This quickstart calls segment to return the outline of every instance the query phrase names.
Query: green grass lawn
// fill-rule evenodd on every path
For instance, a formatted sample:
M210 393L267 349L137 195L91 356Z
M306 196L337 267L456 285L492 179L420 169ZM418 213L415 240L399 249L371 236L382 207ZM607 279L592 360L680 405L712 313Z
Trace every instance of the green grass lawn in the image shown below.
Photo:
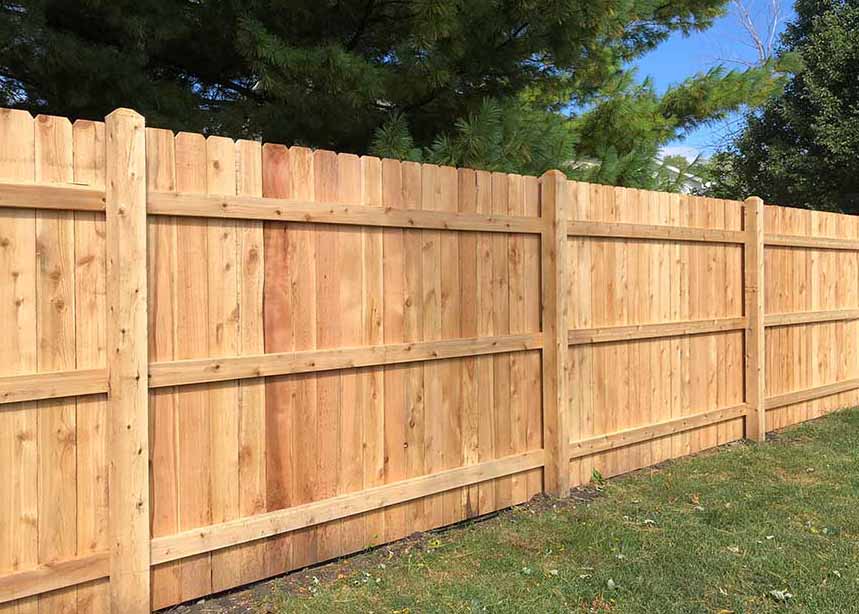
M330 612L420 613L595 612L632 613L729 612L859 612L859 410L850 410L780 433L774 442L737 445L609 481L593 501L572 504L547 502L505 513L496 518L440 532L389 553L382 549L358 557L335 573L315 582L313 569L305 573L303 581L275 580L257 601L261 610L279 613Z

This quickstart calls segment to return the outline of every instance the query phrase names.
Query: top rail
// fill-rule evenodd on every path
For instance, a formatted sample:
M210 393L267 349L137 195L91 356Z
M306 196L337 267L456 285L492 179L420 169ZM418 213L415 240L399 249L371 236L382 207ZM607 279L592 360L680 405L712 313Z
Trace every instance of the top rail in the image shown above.
M677 226L606 222L573 221L568 223L568 236L595 237L626 239L644 239L689 242L703 242L733 244L745 244L746 233L742 231L735 231ZM766 233L764 237L764 245L829 250L859 251L859 241L851 239Z
M353 204L340 204L257 197L192 194L172 192L150 192L147 201L147 213L151 215L215 218L267 220L419 229L537 234L542 233L544 221L538 217L486 215L428 210L400 209ZM3 181L0 185L0 208L16 208L91 211L105 211L105 189L78 184L46 184ZM571 221L566 224L569 237L593 237L735 244L745 244L746 232L740 231L674 226L609 222ZM766 233L764 241L765 246L773 246L846 251L859 251L859 240L833 237L821 237Z
M691 242L702 242L740 244L745 243L747 233L736 231L676 226L605 222L572 221L567 224L567 236L599 237L614 238L665 240Z
M491 216L427 210L394 209L389 207L297 201L273 198L202 195L167 192L154 192L149 194L147 212L154 215L170 215L215 218L229 218L390 227L442 230L473 231L540 234L544 225L542 218L514 216Z
M797 235L766 234L764 241L765 246L776 246L820 249L852 251L859 251L859 241L851 239L845 239L830 237L813 237Z
M150 192L147 201L148 215L264 220L439 230L540 234L545 223L538 217L486 215L429 210L398 209L361 205L323 203L272 198L204 195L164 192ZM61 184L55 185L0 182L0 207L62 210L105 211L105 190L74 184Z

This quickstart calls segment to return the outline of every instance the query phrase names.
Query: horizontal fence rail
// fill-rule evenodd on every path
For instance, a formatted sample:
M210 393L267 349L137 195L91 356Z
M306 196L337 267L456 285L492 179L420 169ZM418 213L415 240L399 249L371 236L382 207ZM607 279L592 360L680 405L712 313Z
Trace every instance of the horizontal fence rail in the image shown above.
M764 244L768 246L773 246L803 248L826 250L834 250L859 251L859 240L842 239L829 237L816 237L793 235L783 235L769 234L765 236Z
M603 343L615 341L624 341L694 335L739 330L744 330L747 326L747 320L743 318L727 318L723 319L647 324L569 330L568 343L572 345Z
M158 388L233 380L348 369L477 356L542 349L542 333L507 336L446 340L362 347L185 360L149 364L148 387ZM0 377L0 404L105 393L108 392L107 373L105 369L87 369L14 376Z
M833 395L853 391L859 389L859 378L849 380L831 383L807 389L799 390L768 398L766 402L767 409L776 409L787 406L823 398Z
M107 551L51 564L42 565L35 568L6 575L0 577L0 604L9 602L109 577L110 567L110 559Z
M633 445L639 443L689 431L698 428L717 424L746 416L749 408L743 404L734 407L724 408L678 418L641 427L637 427L585 439L573 443L571 459L578 458Z
M149 215L279 221L440 230L540 234L544 223L538 218L470 214L436 211L383 208L356 204L348 205L272 198L215 196L159 192L149 193L146 210ZM23 184L0 183L0 207L104 212L105 208L105 191L72 185Z
M149 194L147 212L152 215L186 216L212 218L222 217L226 218L337 224L423 229L468 231L538 233L542 231L542 221L534 218L507 216L492 216L434 211L411 210L314 202L298 202L282 199L267 198L202 196L193 194L161 193Z
M644 239L673 241L727 243L743 244L746 239L746 234L740 231L716 230L712 229L655 225L620 223L609 223L577 221L569 223L567 231L570 236L598 237L624 239Z
M445 359L496 354L542 348L542 334L528 334L484 338L458 339L356 348L344 348L251 356L201 359L151 364L150 369L150 384L153 388L237 379L304 373Z
M152 540L152 564L160 564L289 532L405 502L461 487L538 468L543 466L543 451L528 453L455 469L337 497L209 527Z
M859 319L859 309L841 309L843 310L823 311L816 311L776 314L767 315L765 319L765 325L769 327L830 322L853 320Z
M5 404L56 398L106 393L108 390L107 373L106 369L81 369L66 371L37 373L13 376L0 377L0 405Z
M537 178L392 161L145 128L142 116L120 109L102 123L0 111L0 459L0 605L23 599L47 611L148 612L521 503L540 492L563 496L594 473L614 475L743 438L760 440L771 430L859 401L859 369L851 339L859 333L859 222L846 216L765 206L757 197L739 202L570 182L557 170Z
M105 191L101 189L96 189L83 185L65 184L53 185L49 184L0 182L0 207L15 208L84 211L105 212Z

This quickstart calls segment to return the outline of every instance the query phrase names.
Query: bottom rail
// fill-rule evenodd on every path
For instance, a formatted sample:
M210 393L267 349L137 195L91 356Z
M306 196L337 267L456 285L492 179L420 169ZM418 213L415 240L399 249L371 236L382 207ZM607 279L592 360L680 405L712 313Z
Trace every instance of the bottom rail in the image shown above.
M17 572L0 577L0 604L108 577L110 570L109 552L105 551L90 555L49 564L41 565L35 568Z
M374 510L457 488L541 467L544 463L544 450L537 450L394 483L306 504L204 527L169 536L159 537L152 541L151 560L153 565L159 564L257 540Z
M767 398L765 401L765 409L769 410L817 399L832 395L851 391L859 388L859 378L856 378L791 392Z
M542 467L544 463L544 450L536 450L494 460L423 476L290 508L238 519L220 524L198 528L177 534L153 539L151 545L151 565L155 565L260 539L382 508L446 491ZM0 604L108 577L109 573L109 552L102 552L91 555L44 565L0 577Z
M571 460L632 445L643 442L711 425L741 417L746 415L749 407L745 404L734 406L686 416L679 418L593 437L571 443Z

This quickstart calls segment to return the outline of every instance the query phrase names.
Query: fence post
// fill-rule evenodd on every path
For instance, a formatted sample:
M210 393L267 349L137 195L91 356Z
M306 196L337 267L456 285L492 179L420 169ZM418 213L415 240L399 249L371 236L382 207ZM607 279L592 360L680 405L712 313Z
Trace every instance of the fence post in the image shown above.
M111 612L124 614L149 613L151 602L150 580L148 375L146 205L145 121L141 115L129 109L117 109L106 117L106 169L107 323L110 441L109 495L111 543L110 556Z
M544 491L556 496L567 496L570 488L569 413L567 388L568 382L568 349L567 266L566 177L558 170L546 172L541 178L541 213L544 223L541 239L542 300L543 347L542 354L543 424L545 457L544 476Z
M744 204L744 214L746 238L744 250L744 307L747 320L745 335L745 399L749 409L746 418L746 438L762 442L766 436L765 381L764 274L764 203L759 197L748 197Z

